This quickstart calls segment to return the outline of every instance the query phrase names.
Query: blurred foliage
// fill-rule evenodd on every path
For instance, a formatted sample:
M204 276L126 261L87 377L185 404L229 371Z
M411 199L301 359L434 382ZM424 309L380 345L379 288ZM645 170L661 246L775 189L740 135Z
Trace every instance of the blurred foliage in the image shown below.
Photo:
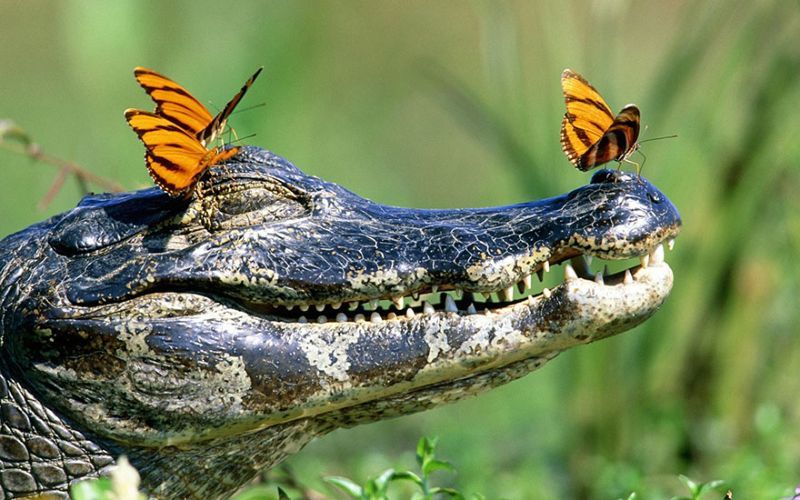
M680 138L644 144L648 159L643 172L681 209L685 229L667 259L675 272L675 289L663 309L636 331L566 353L535 374L480 397L418 415L335 433L315 442L289 461L298 474L321 491L321 476L372 477L406 459L406 444L421 435L441 435L440 453L458 459L459 473L453 484L463 491L502 491L505 498L624 498L633 490L645 499L684 494L677 473L700 479L724 478L736 498L775 498L789 494L800 479L800 265L800 140L800 113L800 4L783 0L638 2L627 0L540 2L441 1L374 2L242 1L236 3L131 1L102 2L2 0L0 63L3 85L0 119L11 119L51 153L73 161L132 189L149 185L140 145L121 117L124 108L150 105L131 75L134 65L150 66L178 80L213 109L223 104L258 65L266 68L242 107L264 102L267 106L235 114L231 121L241 135L258 134L247 142L274 150L301 168L384 203L424 207L455 207L512 203L561 193L588 181L589 176L570 167L560 150L558 132L563 107L558 78L564 66L576 69L594 83L614 109L635 101L643 112L644 138L676 133ZM52 183L56 170L0 149L1 236L75 205L81 187L67 183L45 213L34 208Z

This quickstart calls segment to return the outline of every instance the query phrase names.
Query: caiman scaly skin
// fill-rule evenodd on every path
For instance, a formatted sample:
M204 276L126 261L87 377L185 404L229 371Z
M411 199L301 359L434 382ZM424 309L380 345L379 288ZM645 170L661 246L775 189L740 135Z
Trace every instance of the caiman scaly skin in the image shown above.
M0 240L0 482L4 498L37 493L64 495L71 481L102 474L123 453L141 473L145 490L153 496L211 498L227 496L263 468L275 465L313 438L335 429L423 410L495 387L532 371L566 349L630 329L653 314L671 290L672 276L660 245L676 237L681 223L675 207L649 181L618 172L600 171L589 184L559 197L505 207L447 210L416 210L377 205L334 184L306 175L285 160L266 151L247 146L228 164L215 167L205 176L192 200L173 200L154 188L126 194L87 196L77 208ZM582 254L604 259L649 258L649 265L632 265L630 272L597 278L587 274ZM563 261L565 281L553 289L530 291L530 275ZM473 300L484 292L498 295L489 301ZM525 288L523 296L508 287Z

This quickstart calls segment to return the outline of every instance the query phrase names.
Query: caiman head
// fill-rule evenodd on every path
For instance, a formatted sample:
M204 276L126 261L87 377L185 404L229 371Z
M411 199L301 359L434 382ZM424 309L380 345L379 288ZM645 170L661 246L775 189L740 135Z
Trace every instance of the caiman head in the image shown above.
M376 205L334 184L306 175L285 160L258 148L244 148L231 163L213 168L201 182L193 200L174 200L155 189L117 195L87 196L77 208L0 241L0 316L3 420L0 443L0 483L5 494L63 492L71 480L102 473L118 454L126 454L142 475L145 490L164 497L214 497L229 494L261 469L274 465L315 437L335 429L422 410L483 391L528 373L566 349L630 329L653 314L671 290L672 272L665 262L663 244L672 242L682 223L673 204L645 179L619 172L599 171L589 184L559 197L505 207L447 210L417 210ZM590 273L589 259L637 259L630 269L613 274ZM550 290L533 283L561 263L564 281Z

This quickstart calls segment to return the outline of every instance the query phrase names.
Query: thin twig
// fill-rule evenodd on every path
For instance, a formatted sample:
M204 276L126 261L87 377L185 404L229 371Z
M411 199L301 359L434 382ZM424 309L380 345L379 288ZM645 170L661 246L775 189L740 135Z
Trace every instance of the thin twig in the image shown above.
M55 197L63 185L68 173L65 169L60 168L53 182L45 195L37 204L37 208L40 210L44 210Z
M97 175L75 163L45 153L41 146L31 141L26 133L9 120L0 120L0 148L18 154L28 157L36 161L58 167L58 172L48 191L38 204L41 209L46 208L63 186L67 176L71 175L75 177L83 188L84 194L87 194L86 183L92 183L106 191L117 192L125 191L122 185L116 182L101 176Z
M119 192L124 191L123 187L114 181L95 174L75 163L47 154L43 150L38 144L32 143L28 146L23 148L0 141L0 147L9 151L25 155L35 160L52 165L64 170L66 173L74 175L81 179L94 184L106 190L113 192Z

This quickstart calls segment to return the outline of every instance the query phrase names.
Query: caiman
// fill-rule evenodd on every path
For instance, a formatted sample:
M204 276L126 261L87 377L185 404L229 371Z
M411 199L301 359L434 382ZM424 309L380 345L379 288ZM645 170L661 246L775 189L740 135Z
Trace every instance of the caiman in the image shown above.
M143 489L152 496L168 498L214 498L228 496L262 469L276 465L313 438L340 428L416 412L479 393L527 374L567 349L630 329L654 314L672 289L672 271L664 261L664 245L673 242L682 222L673 204L646 179L619 171L599 170L588 185L546 200L492 208L419 210L380 205L303 172L277 155L247 146L228 163L211 168L190 200L172 199L155 188L130 193L89 195L75 208L0 240L0 484L5 498L37 494L65 495L71 482L105 473L122 454L141 472ZM614 274L590 273L588 259L633 259L629 269ZM565 279L549 290L534 283L559 262Z

